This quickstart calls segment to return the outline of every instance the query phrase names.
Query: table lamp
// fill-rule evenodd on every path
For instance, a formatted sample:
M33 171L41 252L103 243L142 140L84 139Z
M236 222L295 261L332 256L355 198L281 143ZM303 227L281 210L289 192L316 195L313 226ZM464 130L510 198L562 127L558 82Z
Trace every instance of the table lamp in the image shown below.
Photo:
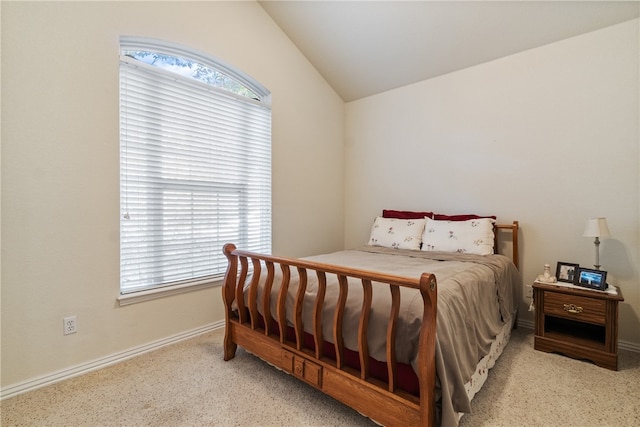
M595 218L588 218L585 229L583 235L585 237L594 237L595 253L595 264L594 266L596 270L600 270L599 257L599 253L600 237L609 237L610 233L606 222L606 218L602 217Z

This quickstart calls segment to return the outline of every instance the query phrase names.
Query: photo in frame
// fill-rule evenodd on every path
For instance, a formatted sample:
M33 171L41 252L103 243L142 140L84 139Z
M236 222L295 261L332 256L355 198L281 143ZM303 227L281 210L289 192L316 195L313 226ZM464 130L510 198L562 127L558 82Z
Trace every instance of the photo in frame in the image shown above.
M607 287L606 279L607 273L606 271L590 269L586 268L578 268L577 280L575 284L581 286L599 290L605 290Z
M566 282L574 284L576 283L577 276L578 274L579 264L563 262L557 262L556 276L557 280L562 282Z

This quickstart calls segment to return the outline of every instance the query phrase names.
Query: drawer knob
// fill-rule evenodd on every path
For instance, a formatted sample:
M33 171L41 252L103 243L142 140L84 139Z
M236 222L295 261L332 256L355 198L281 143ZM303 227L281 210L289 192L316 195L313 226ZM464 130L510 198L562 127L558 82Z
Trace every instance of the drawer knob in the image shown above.
M583 309L583 308L574 304L564 304L563 309L568 312L574 314L578 314L582 313Z

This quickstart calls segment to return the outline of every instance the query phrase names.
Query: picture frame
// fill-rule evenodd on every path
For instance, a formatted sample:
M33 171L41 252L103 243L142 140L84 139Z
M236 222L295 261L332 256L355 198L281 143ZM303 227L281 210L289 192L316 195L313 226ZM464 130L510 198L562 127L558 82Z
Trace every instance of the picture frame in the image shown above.
M579 268L578 270L577 279L575 284L579 286L586 287L599 290L605 290L607 287L606 279L607 275L606 271L592 269L586 268Z
M556 270L556 277L558 281L570 283L575 284L578 276L579 264L573 263L562 262L558 262Z

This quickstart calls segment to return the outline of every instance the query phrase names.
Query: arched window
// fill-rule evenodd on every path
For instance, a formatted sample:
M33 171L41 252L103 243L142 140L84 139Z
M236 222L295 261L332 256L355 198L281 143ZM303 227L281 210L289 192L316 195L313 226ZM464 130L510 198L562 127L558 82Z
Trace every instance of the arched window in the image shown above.
M231 241L248 250L271 253L271 123L270 94L262 85L243 73L207 55L169 43L145 38L121 37L120 44L120 192L121 215L120 238L120 284L121 294L161 287L179 287L207 284L224 275L226 263L221 247Z

